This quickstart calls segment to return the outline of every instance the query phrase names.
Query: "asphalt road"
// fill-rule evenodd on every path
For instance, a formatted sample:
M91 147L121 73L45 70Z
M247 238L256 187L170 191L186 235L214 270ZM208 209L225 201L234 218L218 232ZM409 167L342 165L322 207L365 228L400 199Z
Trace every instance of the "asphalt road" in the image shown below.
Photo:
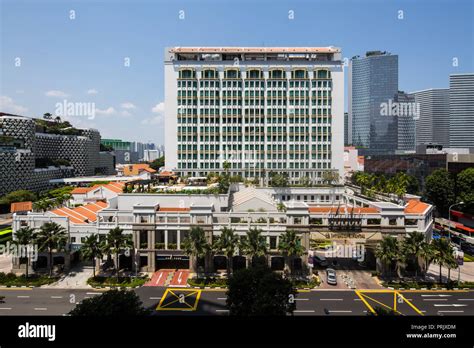
M370 312L370 308L380 307L393 308L396 302L397 310L400 314L417 316L422 315L438 316L459 315L469 315L474 316L474 291L402 291L394 295L394 291L384 290L355 291L351 290L318 290L299 292L295 299L296 305L295 315L309 315L332 316L342 315L363 316ZM142 287L135 290L140 297L146 307L157 309L154 314L159 315L227 315L225 290L196 290L187 288L173 289L168 289L160 287ZM35 288L31 289L18 288L0 289L0 296L5 296L4 303L0 303L0 316L11 315L62 315L68 313L79 302L86 298L99 295L104 291L92 290L48 289Z

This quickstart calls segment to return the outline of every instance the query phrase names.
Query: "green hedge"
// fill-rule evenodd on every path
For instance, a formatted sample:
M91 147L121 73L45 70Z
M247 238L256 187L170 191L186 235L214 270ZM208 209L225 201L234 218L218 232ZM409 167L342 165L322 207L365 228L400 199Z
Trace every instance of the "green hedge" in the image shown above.
M57 281L60 277L53 277L49 278L48 276L38 275L33 274L26 278L25 275L17 276L12 273L4 274L6 273L0 273L0 285L9 286L39 286L53 283Z
M293 284L294 288L298 289L309 288L314 288L320 285L320 283L319 279L315 278L310 279L312 280L306 281L299 281L297 280L293 281Z
M191 286L196 287L212 287L210 288L219 287L227 287L227 279L223 278L219 278L209 277L211 278L206 278L188 279L187 283Z
M423 288L432 289L439 289L444 288L448 289L459 288L474 288L474 282L462 282L458 283L457 281L451 281L447 283L441 283L425 282L403 281L398 282L382 282L382 285L386 287L391 287L395 289L408 289L412 288L419 289Z
M95 276L97 277L92 277L87 280L87 284L88 284L94 287L134 287L141 286L150 279L147 277L119 277L117 282L117 277L109 277Z

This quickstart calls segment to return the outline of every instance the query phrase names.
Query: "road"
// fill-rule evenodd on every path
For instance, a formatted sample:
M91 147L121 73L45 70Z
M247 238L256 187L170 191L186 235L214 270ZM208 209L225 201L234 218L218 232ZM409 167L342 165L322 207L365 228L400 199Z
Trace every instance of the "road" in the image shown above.
M362 316L376 306L390 308L396 303L398 312L403 315L447 315L474 315L474 291L402 291L398 293L388 290L319 290L311 291L305 290L298 293L295 299L296 306L295 315L317 315L326 316L343 315ZM225 291L208 289L200 291L188 288L170 289L159 287L142 287L135 290L140 297L146 307L155 309L159 306L159 310L155 311L155 315L227 315ZM62 315L68 313L76 304L84 299L99 295L104 291L96 290L76 290L72 289L12 288L7 289L1 288L0 296L5 296L4 303L0 303L0 316L9 315Z

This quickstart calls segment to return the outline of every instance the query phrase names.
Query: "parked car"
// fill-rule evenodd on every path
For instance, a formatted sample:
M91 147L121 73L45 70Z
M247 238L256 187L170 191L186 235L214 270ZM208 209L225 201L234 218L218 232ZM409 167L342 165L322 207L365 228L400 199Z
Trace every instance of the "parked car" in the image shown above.
M326 271L327 279L327 283L331 285L337 285L337 277L336 272L334 269L328 268Z
M313 261L317 264L322 267L327 267L329 264L326 258L322 256L316 255L313 256Z

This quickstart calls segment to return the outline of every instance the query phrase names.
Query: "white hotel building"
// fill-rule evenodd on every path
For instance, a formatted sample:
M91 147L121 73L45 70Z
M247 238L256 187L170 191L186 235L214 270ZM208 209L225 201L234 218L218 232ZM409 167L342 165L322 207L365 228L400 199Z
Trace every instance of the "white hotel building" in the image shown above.
M227 161L230 165L230 173L248 178L264 177L273 172L288 173L291 182L296 183L302 176L308 176L315 182L320 182L326 171L337 171L339 176L343 176L344 108L344 77L340 49L333 47L289 47L283 48L251 47L175 47L165 50L165 129L166 167L185 175L200 176L223 170L223 163Z

